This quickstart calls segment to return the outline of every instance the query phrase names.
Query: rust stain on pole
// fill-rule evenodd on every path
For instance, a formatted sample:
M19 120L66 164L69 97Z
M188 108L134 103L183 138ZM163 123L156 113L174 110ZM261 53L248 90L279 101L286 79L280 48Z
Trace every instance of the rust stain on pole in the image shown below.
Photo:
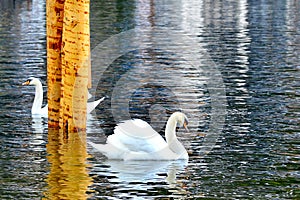
M48 127L58 127L66 131L83 130L86 128L86 116L87 88L91 86L90 47L89 12L89 1L79 0L81 1L67 0L47 0L47 58L48 80L48 102L49 106L48 119Z

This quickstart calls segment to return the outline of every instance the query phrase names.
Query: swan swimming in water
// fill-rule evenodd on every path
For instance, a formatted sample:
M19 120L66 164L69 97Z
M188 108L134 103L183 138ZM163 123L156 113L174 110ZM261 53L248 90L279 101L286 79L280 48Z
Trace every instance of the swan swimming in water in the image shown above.
M107 144L96 144L92 142L88 142L89 144L102 153L109 159L132 160L177 160L181 159L188 160L188 154L185 148L179 141L176 136L176 126L185 127L188 131L187 127L188 121L186 115L180 112L174 112L170 117L167 122L165 130L165 134L166 142L162 136L158 133L146 122L142 120L138 119L124 121L124 122L119 124L115 127L113 135L108 136L107 140Z
M37 78L36 78L31 77L21 85L31 85L35 86L35 96L32 107L31 112L31 114L35 116L48 117L48 104L44 107L42 109L43 97L43 89L41 81ZM87 105L87 113L91 113L94 109L100 102L104 100L104 97L94 102L88 102ZM91 95L89 93L89 99Z

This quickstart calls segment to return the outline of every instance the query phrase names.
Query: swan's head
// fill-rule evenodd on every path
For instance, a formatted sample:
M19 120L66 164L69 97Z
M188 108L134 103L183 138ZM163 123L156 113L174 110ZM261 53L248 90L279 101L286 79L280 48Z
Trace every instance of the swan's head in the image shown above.
M23 83L21 84L24 85L36 85L40 83L39 79L37 78L29 77L31 78L29 78Z
M172 114L170 118L173 117L171 118L175 117L173 118L177 121L177 125L180 127L184 127L188 132L187 124L188 126L188 119L186 115L184 113L180 112L176 112Z

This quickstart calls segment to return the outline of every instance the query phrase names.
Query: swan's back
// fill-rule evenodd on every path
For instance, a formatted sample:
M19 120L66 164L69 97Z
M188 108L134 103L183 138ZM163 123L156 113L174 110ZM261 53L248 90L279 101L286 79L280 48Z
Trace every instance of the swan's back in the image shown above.
M116 126L114 130L114 134L108 137L107 142L109 144L114 145L118 148L124 150L122 151L127 151L139 153L152 153L160 150L168 146L164 139L146 122L142 120L138 119L128 120L121 123Z

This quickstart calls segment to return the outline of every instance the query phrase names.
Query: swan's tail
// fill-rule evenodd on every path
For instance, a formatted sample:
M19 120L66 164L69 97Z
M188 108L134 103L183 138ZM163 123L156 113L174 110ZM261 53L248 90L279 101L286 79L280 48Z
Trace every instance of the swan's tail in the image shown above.
M122 159L122 157L124 153L124 152L119 149L113 145L109 144L98 144L88 141L87 143L100 152L106 156L107 158L112 159Z
M101 152L104 152L105 146L105 144L98 144L88 141L87 143L93 147L94 148Z
M102 97L102 98L96 101L90 102L87 103L87 113L91 113L99 103L103 101L105 98L106 97Z

